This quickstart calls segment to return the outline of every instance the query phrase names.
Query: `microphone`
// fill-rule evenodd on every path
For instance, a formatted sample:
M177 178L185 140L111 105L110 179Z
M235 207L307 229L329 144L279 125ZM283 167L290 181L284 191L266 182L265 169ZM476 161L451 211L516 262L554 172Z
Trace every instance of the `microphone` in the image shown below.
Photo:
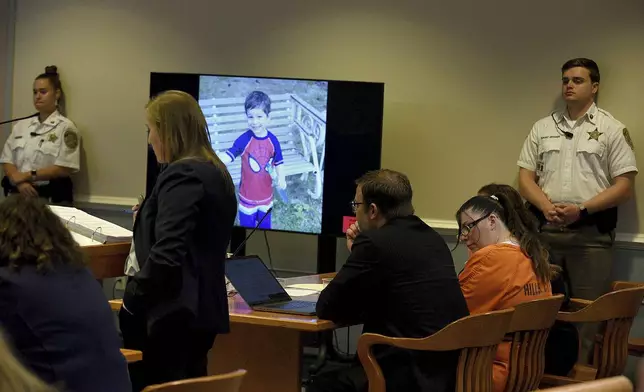
M19 118L12 119L0 122L0 125L4 125L10 123L27 119L38 116L39 114L39 112L37 112L31 115Z
M574 134L572 132L566 131L560 128L558 123L554 116L554 113L551 113L551 117L554 122L556 129L565 135L566 139L571 140L574 136Z
M242 242L232 254L230 257L235 257L249 239L253 234L259 227L263 221L269 214L272 210L274 208L271 206L266 212L262 218L261 218L257 224L249 234Z

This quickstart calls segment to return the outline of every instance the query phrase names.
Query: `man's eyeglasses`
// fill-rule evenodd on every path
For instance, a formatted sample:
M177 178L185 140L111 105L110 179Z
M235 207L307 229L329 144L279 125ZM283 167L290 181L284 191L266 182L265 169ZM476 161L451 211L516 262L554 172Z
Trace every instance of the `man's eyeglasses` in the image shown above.
M358 202L354 200L353 199L350 203L352 210L354 214L357 212L357 207L360 205L364 204L364 202Z
M462 225L457 239L460 239L461 236L468 236L473 229L482 221L487 218L492 214L490 213L489 213L471 222Z

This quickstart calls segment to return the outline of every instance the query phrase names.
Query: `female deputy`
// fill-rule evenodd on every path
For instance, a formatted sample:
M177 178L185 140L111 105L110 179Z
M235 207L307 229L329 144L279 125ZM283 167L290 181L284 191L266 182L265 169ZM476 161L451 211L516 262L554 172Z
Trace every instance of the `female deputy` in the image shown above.
M64 116L64 93L56 66L48 66L43 74L38 75L33 84L33 101L38 113L32 117L21 121L16 124L5 144L0 159L5 175L2 182L5 194L19 193L30 196L39 196L47 199L53 203L62 203L71 204L73 200L73 188L69 175L79 170L80 160L80 136L73 122Z

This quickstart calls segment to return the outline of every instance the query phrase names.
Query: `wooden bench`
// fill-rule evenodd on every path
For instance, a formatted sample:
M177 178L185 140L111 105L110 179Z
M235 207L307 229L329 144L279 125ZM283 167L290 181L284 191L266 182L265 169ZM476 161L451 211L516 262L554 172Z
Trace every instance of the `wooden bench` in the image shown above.
M317 149L324 146L326 130L326 114L317 110L295 94L269 95L271 99L270 122L268 128L276 137L280 143L284 159L283 170L286 177L300 175L302 180L307 180L309 172L315 175L315 190L308 193L313 197L318 199L322 194L322 173L324 162L324 147L319 157ZM199 100L199 103L206 117L212 145L216 153L222 153L231 147L236 139L243 133L248 130L248 122L244 107L245 97L236 98L216 98ZM238 186L241 176L241 164L238 158L227 165L234 182Z

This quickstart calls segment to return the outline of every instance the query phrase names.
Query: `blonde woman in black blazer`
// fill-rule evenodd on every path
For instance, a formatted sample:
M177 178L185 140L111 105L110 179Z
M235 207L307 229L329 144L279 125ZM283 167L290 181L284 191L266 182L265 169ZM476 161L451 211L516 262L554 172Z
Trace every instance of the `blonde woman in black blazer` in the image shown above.
M153 189L140 206L134 224L134 247L140 270L128 280L122 308L119 315L125 348L143 350L143 360L129 367L134 391L139 391L147 385L207 375L207 356L217 334L229 332L229 319L225 281L224 263L237 209L237 205L233 181L225 166L216 155L209 142L205 118L196 100L188 94L178 91L167 91L152 99L146 109L149 140L159 163L166 164Z

